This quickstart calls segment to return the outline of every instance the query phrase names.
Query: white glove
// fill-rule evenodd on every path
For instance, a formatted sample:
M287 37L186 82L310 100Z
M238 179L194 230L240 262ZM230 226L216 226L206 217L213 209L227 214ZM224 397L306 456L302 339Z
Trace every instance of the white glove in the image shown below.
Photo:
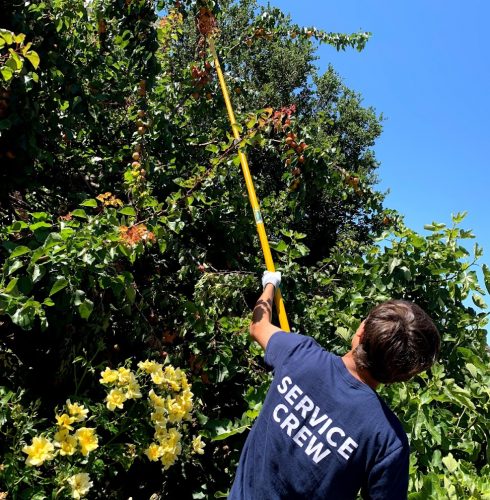
M277 289L279 286L281 282L281 273L276 271L276 272L265 271L263 274L262 281L263 288L265 288L267 284L271 284Z

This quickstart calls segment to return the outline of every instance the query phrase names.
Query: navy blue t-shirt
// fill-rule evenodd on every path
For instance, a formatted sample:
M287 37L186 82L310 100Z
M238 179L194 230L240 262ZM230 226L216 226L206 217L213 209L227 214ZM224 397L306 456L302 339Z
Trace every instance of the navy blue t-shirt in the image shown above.
M261 412L244 445L234 483L228 498L232 500L318 499L341 500L355 499L360 489L365 499L400 500L407 498L408 481L409 449L407 437L398 419L370 387L352 376L340 358L324 350L311 337L279 331L272 335L266 348L265 361L274 371L274 377Z

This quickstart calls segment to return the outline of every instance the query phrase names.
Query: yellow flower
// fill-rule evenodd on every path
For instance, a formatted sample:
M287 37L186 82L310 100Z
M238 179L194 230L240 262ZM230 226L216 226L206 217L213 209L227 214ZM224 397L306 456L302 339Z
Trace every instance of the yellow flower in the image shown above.
M151 389L149 392L149 397L152 404L155 409L160 408L165 408L165 399L160 396L159 396Z
M169 422L178 422L184 419L188 419L193 406L192 399L193 394L187 389L180 394L175 397L175 399L168 396L167 399L167 407L169 414Z
M151 378L154 384L159 385L163 384L165 382L165 378L164 373L161 366L151 372Z
M163 408L159 407L154 409L156 411L151 413L151 420L154 424L156 426L164 427L166 424L167 420L165 415L165 411Z
M164 374L164 381L172 390L176 392L180 390L181 388L182 371L178 368L176 369L172 366L166 366Z
M156 461L162 457L163 453L163 448L157 444L152 442L146 451L145 449L145 453L150 461Z
M107 384L112 384L118 381L119 376L118 371L114 370L112 370L108 367L102 372L101 373L101 379L98 381L102 384L109 385Z
M88 413L88 409L78 403L73 403L69 400L66 401L66 406L70 415L75 418L75 422L79 422L84 420L85 419L86 419Z
M154 361L145 360L144 362L140 362L138 363L138 367L145 372L145 373L150 374L157 371L161 371L162 370L162 366L161 364Z
M193 452L199 454L204 454L204 447L206 446L204 442L202 442L202 439L200 435L196 437L195 437L192 442Z
M47 439L43 437L34 437L31 445L23 447L22 451L28 455L25 464L32 466L40 466L45 461L52 460L54 457L54 445Z
M121 367L118 370L118 385L121 386L127 385L131 383L134 378L134 375L129 368Z
M90 481L90 476L86 473L79 473L74 475L67 479L67 481L71 488L71 492L72 498L79 499L85 496L93 485L93 481Z
M56 447L60 448L59 454L65 456L70 456L74 454L76 450L77 446L77 440L75 436L69 434L68 429L62 428L54 435L55 445Z
M65 413L61 415L56 415L56 419L58 427L64 428L69 430L73 430L73 427L70 425L75 421L75 417L72 417Z
M163 452L161 459L161 463L163 464L165 470L169 469L175 463L177 456L177 454L172 451L168 452Z
M126 394L125 392L126 399L137 399L142 397L141 390L141 389L137 381L135 380L135 381L130 383L127 387Z
M81 450L82 455L86 456L92 451L98 448L98 438L96 434L94 428L90 428L82 427L76 431L75 435L78 440Z
M167 399L168 417L170 422L180 422L184 417L186 413L185 409L182 406L176 399L170 398L170 395Z
M106 405L109 410L114 411L116 408L123 409L123 405L127 398L124 392L119 389L112 389L109 393L106 398Z

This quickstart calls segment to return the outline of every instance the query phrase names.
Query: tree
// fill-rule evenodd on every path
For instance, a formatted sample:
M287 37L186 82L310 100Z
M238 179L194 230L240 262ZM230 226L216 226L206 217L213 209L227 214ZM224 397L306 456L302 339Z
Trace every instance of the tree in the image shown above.
M242 131L242 143L233 141L207 46L196 26L210 11L191 2L53 0L32 3L14 11L8 6L0 60L3 82L0 149L4 161L0 198L2 269L0 287L2 390L0 412L4 464L0 480L13 495L33 497L58 491L65 496L87 470L100 498L159 494L203 498L227 492L246 432L258 413L269 380L258 348L247 339L249 312L257 293L257 276L263 266L237 160L238 147L248 153L276 259L285 275L284 289L288 314L295 327L313 335L334 352L342 352L360 319L377 300L393 295L417 300L432 313L445 333L447 347L440 365L431 374L386 395L405 418L416 449L411 488L415 496L443 488L455 495L483 495L488 485L476 476L484 477L488 431L487 354L483 348L484 294L457 241L470 233L435 225L433 235L425 238L404 228L398 215L382 206L383 196L375 187L377 162L371 149L381 131L380 116L362 106L361 97L344 86L332 67L323 76L314 73L314 39L342 48L363 48L368 34L342 35L299 27L275 8L259 9L254 1L222 2L214 9L220 30L217 42ZM57 456L34 469L26 465L23 451L42 430L49 440L70 419L68 399L84 402L99 439L82 470L79 453ZM166 376L171 404L138 398L132 376L143 393ZM196 404L192 418L184 379L164 367L186 369ZM208 442L203 457L184 439L199 433ZM375 239L392 230L393 246L382 251ZM158 414L167 416L166 434L153 437ZM462 302L471 291L475 291L475 310ZM162 442L173 446L171 457L160 455ZM119 392L132 395L118 407ZM458 432L465 424L472 429L465 438ZM114 385L104 392L98 378ZM62 422L52 425L55 407ZM166 470L161 469L178 456L182 458ZM291 63L286 69L282 62L287 54ZM455 380L444 383L443 371ZM436 393L446 383L445 397ZM71 451L65 435L63 451Z

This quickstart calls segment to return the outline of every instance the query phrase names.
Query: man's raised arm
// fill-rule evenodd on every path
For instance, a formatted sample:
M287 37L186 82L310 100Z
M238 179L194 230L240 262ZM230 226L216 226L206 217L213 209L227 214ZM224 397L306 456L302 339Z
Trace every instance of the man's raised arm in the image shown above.
M278 272L273 272L265 271L262 280L263 292L254 306L252 321L250 327L250 333L253 339L259 343L264 351L271 336L281 329L271 323L273 302L276 287L280 286L281 274Z

